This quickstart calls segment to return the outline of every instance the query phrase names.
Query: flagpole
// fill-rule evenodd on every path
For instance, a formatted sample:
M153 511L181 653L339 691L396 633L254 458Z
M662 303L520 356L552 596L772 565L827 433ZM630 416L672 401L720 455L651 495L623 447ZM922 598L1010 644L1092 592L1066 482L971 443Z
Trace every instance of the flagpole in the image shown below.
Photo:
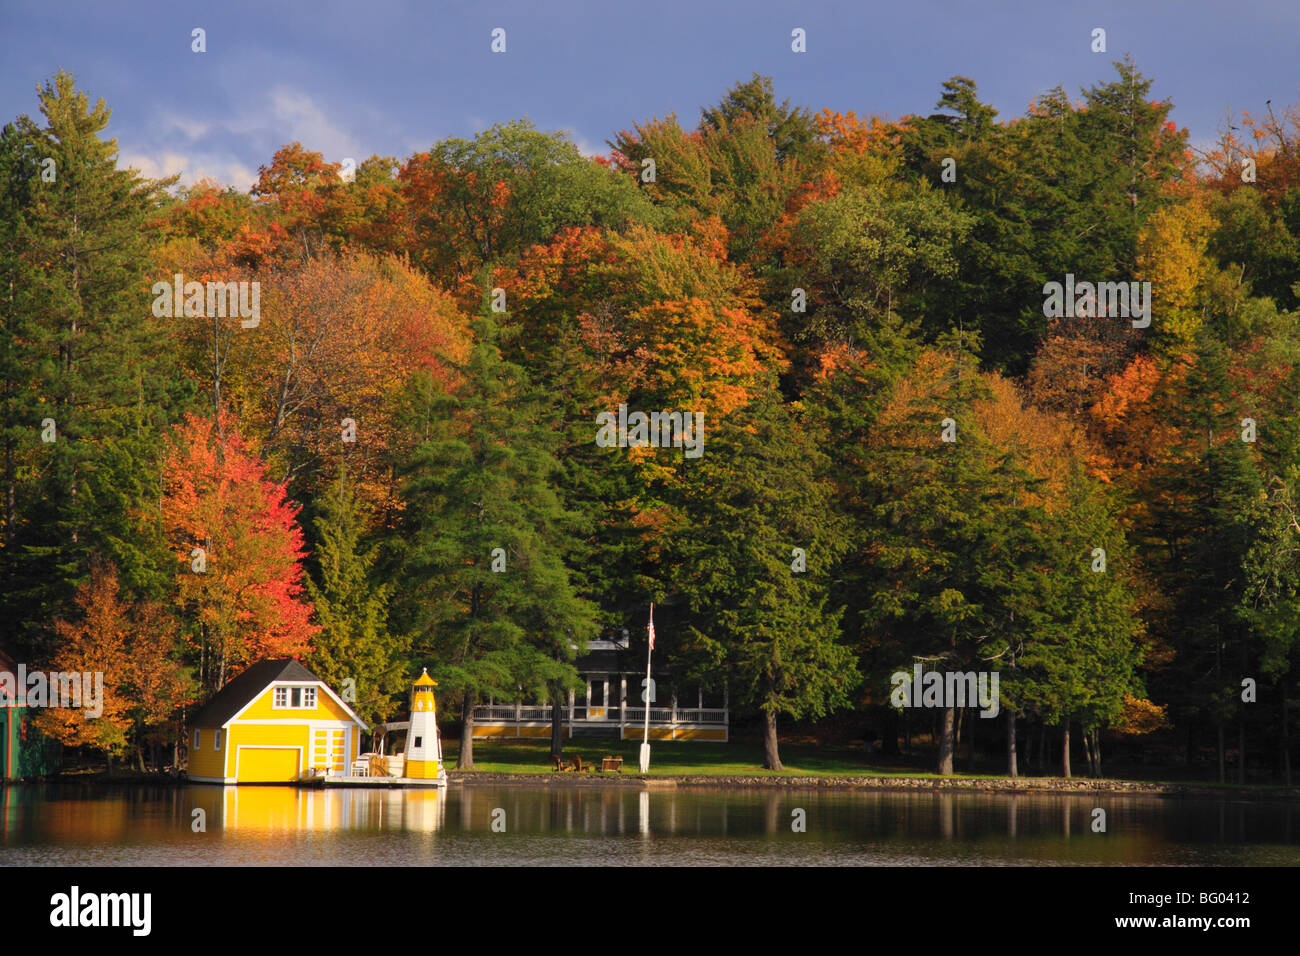
M650 707L652 702L651 657L654 645L653 604L651 602L648 632L647 667L646 678L643 694L643 702L645 706L645 714L643 740L640 750L639 766L642 774L648 773L650 757L650 747L648 741L648 732L650 713Z

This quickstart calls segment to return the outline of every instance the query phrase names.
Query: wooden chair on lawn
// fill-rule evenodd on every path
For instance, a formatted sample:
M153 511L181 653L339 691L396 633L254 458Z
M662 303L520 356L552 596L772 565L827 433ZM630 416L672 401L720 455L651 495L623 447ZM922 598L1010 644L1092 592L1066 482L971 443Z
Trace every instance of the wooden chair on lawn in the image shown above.
M552 755L553 772L563 772L567 770L566 762L562 756Z

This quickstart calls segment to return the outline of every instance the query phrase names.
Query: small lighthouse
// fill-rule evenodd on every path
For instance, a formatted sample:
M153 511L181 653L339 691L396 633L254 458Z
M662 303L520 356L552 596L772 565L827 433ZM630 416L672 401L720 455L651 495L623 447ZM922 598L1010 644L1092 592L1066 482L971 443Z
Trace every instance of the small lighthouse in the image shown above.
M405 756L404 777L415 779L437 779L445 776L442 766L442 751L436 723L436 712L434 690L437 683L428 676L426 667L413 686L410 721Z

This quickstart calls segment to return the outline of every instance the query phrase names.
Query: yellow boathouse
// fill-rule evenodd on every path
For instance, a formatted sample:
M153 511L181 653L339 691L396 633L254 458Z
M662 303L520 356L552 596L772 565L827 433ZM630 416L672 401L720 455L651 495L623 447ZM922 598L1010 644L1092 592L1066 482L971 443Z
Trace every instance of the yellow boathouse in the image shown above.
M360 749L361 734L369 728L329 686L292 658L257 662L227 684L190 720L188 778L193 782L227 784L258 783L294 783L305 778L346 775Z

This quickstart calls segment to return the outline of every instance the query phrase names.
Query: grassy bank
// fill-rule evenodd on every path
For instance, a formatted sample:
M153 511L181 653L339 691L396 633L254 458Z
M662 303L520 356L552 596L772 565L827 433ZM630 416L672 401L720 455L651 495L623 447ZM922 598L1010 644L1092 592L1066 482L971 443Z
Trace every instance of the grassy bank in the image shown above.
M781 753L784 770L780 772L762 770L762 745L740 741L728 743L652 741L650 776L675 777L702 775L735 778L777 777L878 778L917 780L955 779L1009 781L1003 773L956 773L945 779L919 763L891 762L867 755L860 748L809 743L782 744ZM514 774L552 774L549 741L475 741L475 772ZM1171 787L1239 791L1286 791L1281 784L1252 781L1243 786L1235 783L1220 784L1177 772L1183 768L1144 768L1141 774L1128 767L1106 774L1106 779ZM598 761L605 755L624 757L623 774L638 772L639 741L579 740L565 743L565 759L579 754L585 763ZM444 756L449 770L454 768L459 752L458 740L444 740ZM1019 780L1055 780L1055 776L1024 775ZM1079 775L1065 782L1083 785L1089 778Z
M781 757L785 770L776 772L762 770L762 746L740 742L725 743L656 741L651 744L651 776L677 776L699 774L734 776L823 776L827 777L880 776L903 777L934 776L915 769L869 765L861 748L791 744L781 746ZM476 771L503 773L552 773L549 741L511 741L476 741L474 745ZM605 755L624 757L624 773L638 771L639 741L579 740L566 742L564 753L566 759L578 754L585 762L595 762ZM449 768L454 767L459 751L459 741L444 740L444 756Z

